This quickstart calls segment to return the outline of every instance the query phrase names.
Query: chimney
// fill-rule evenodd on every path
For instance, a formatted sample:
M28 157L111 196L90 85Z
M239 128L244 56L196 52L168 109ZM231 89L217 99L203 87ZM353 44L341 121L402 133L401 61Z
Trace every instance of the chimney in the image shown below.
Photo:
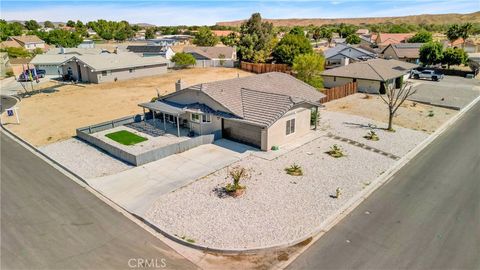
M185 88L185 82L180 79L176 81L175 86L175 91L179 91Z
M64 47L60 47L60 54L65 54L66 51Z

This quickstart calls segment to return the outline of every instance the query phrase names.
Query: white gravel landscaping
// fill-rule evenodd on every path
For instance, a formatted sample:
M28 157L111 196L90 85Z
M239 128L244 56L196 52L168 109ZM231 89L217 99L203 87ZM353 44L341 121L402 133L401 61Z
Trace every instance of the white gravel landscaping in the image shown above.
M53 159L83 178L87 179L109 175L113 174L132 168L132 166L125 163L78 139L73 138L63 141L50 144L39 148L39 150L46 154Z
M235 198L228 196L221 198L215 190L220 189L232 181L227 176L228 168L224 168L210 175L170 193L161 196L147 212L146 219L169 233L208 247L228 249L257 248L280 244L296 240L312 232L333 213L390 167L395 161L382 155L375 153L325 137L321 137L271 161L262 159L251 155L229 166L240 166L250 169L252 177L240 183L246 186L246 192L241 197ZM331 157L325 153L334 143L344 147L347 156L337 159ZM303 167L304 176L291 176L286 174L284 169L294 163ZM342 196L338 199L331 198L338 186L342 191Z
M389 132L385 130L387 124L370 119L358 116L336 112L321 110L320 124L319 128L335 135L350 139L392 154L399 156L403 156L421 142L427 138L429 134L422 132L396 126L394 126L395 132ZM373 130L376 132L380 139L379 141L373 141L365 139L364 137L371 129L368 125L373 125L377 127Z

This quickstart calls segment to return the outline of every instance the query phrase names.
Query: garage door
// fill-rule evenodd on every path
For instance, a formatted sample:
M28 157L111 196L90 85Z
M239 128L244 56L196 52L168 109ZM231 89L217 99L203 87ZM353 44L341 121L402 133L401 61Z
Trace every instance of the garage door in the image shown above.
M235 121L226 120L224 118L222 126L222 137L228 139L242 143L259 148L261 148L261 128L259 127Z

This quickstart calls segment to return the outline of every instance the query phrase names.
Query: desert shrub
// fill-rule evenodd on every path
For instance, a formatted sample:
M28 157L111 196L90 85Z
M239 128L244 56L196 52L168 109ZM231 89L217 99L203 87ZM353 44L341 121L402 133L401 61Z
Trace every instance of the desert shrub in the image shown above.
M339 158L345 156L345 155L342 148L336 144L334 144L327 153L328 154L333 157L335 158Z
M285 168L286 173L293 176L299 176L303 175L303 172L302 167L294 163L289 167Z
M368 140L377 141L379 140L379 138L375 131L374 130L370 130L364 138Z
M245 186L240 185L240 180L249 178L250 176L247 169L246 169L242 167L238 166L233 168L229 171L229 176L232 178L233 182L229 183L225 186L225 190L229 193L235 193L240 190L242 190L246 188Z
M430 110L428 114L428 117L433 117L435 115L433 110Z

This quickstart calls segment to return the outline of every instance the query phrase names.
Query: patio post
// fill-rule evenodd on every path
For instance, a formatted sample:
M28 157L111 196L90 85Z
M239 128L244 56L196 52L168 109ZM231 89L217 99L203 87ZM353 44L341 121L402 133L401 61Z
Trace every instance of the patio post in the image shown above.
M164 130L166 133L166 119L165 114L166 113L162 112L163 116L163 120Z
M314 130L317 130L318 116L318 106L316 106L315 109L315 125Z
M142 107L143 110L144 122L146 122L146 114L145 109L146 108Z
M180 136L179 121L179 116L177 113L177 132L179 138Z
M155 112L156 111L152 110L152 114L153 126L155 126Z

